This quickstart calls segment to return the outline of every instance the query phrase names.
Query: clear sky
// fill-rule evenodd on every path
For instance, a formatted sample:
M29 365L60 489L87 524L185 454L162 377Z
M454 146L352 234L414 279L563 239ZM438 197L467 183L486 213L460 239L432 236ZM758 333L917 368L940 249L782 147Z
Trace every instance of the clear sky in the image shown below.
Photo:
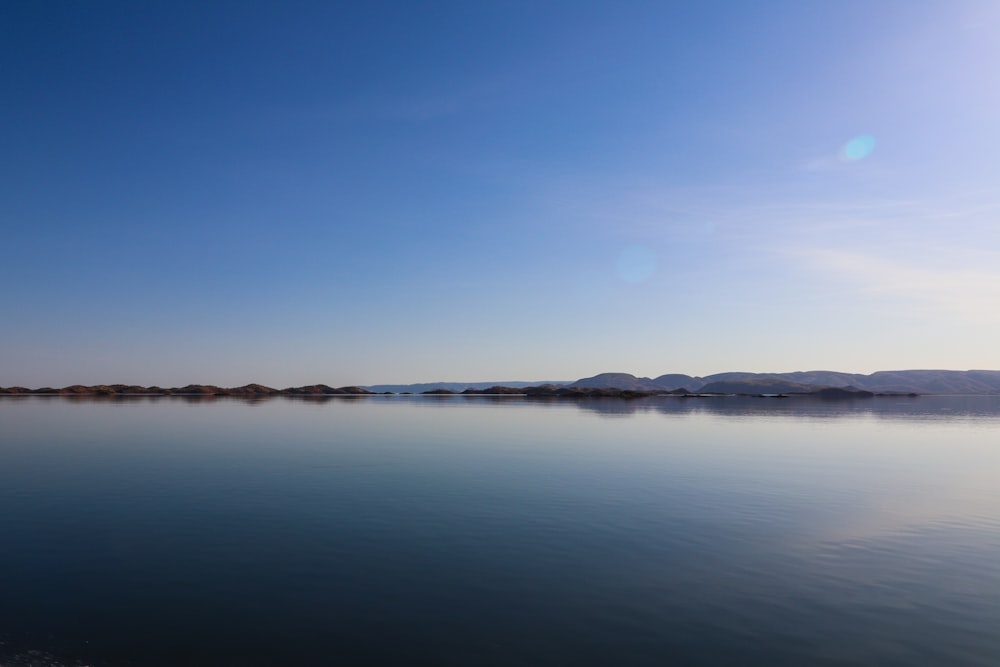
M334 385L451 380L568 380L611 370L649 376L683 372L1000 368L1000 3L990 0L587 2L199 2L1 2L0 16L0 386L84 383Z

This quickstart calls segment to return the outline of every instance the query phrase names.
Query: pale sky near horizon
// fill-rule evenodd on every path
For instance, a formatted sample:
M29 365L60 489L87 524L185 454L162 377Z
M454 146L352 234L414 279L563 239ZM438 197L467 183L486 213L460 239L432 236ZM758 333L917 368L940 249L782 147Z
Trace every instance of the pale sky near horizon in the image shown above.
M73 383L335 385L436 381L569 380L611 370L639 375L824 369L853 372L908 368L1000 368L1000 2L985 1L675 2L247 2L0 2L0 385L59 386Z

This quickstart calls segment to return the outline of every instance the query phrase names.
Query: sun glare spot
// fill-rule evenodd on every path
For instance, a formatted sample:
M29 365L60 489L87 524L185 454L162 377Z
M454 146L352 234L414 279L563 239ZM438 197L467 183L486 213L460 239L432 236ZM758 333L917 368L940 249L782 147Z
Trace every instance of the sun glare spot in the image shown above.
M656 257L654 252L646 247L637 245L625 248L619 253L616 263L616 268L619 278L627 283L634 284L642 283L650 278L656 270Z
M850 161L855 161L860 160L868 156L874 151L876 143L875 139L870 135L861 135L850 140L843 148L842 153L844 159Z

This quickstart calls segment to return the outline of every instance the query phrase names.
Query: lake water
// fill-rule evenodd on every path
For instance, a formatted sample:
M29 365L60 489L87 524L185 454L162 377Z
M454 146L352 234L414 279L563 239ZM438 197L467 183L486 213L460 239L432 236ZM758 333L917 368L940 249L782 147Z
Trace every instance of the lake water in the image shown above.
M879 665L1000 665L1000 397L884 398L847 402L747 398L535 401L518 398L378 397L318 401L277 398L263 401L156 399L101 401L31 397L0 399L0 665Z

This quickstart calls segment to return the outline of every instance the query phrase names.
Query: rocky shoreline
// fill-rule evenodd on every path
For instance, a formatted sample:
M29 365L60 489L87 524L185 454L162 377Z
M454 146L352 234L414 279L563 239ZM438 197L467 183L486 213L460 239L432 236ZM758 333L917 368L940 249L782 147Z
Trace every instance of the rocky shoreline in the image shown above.
M112 384L110 385L73 385L61 388L48 387L33 389L22 387L0 387L0 395L91 396L230 396L243 397L294 396L353 395L370 395L374 393L361 387L352 386L336 388L321 384L277 389L258 384L251 384L229 388L212 385L201 385L193 384L175 388L147 387L134 385Z
M104 385L72 385L60 388L45 387L34 389L23 387L0 387L0 396L121 397L156 397L161 396L262 398L276 396L311 397L395 395L391 392L376 393L359 386L333 387L321 384L278 389L259 384L250 384L236 387L190 384L182 387L168 388L118 384ZM854 388L828 387L798 392L766 393L716 392L693 392L683 388L667 391L647 391L615 388L544 385L516 388L499 385L483 389L467 389L461 392L445 389L427 390L416 395L435 396L503 396L582 398L642 398L654 396L672 396L684 398L736 395L769 398L787 398L791 396L814 396L825 399L868 398L880 395L917 395L893 393L882 394ZM413 395L402 391L399 395Z

